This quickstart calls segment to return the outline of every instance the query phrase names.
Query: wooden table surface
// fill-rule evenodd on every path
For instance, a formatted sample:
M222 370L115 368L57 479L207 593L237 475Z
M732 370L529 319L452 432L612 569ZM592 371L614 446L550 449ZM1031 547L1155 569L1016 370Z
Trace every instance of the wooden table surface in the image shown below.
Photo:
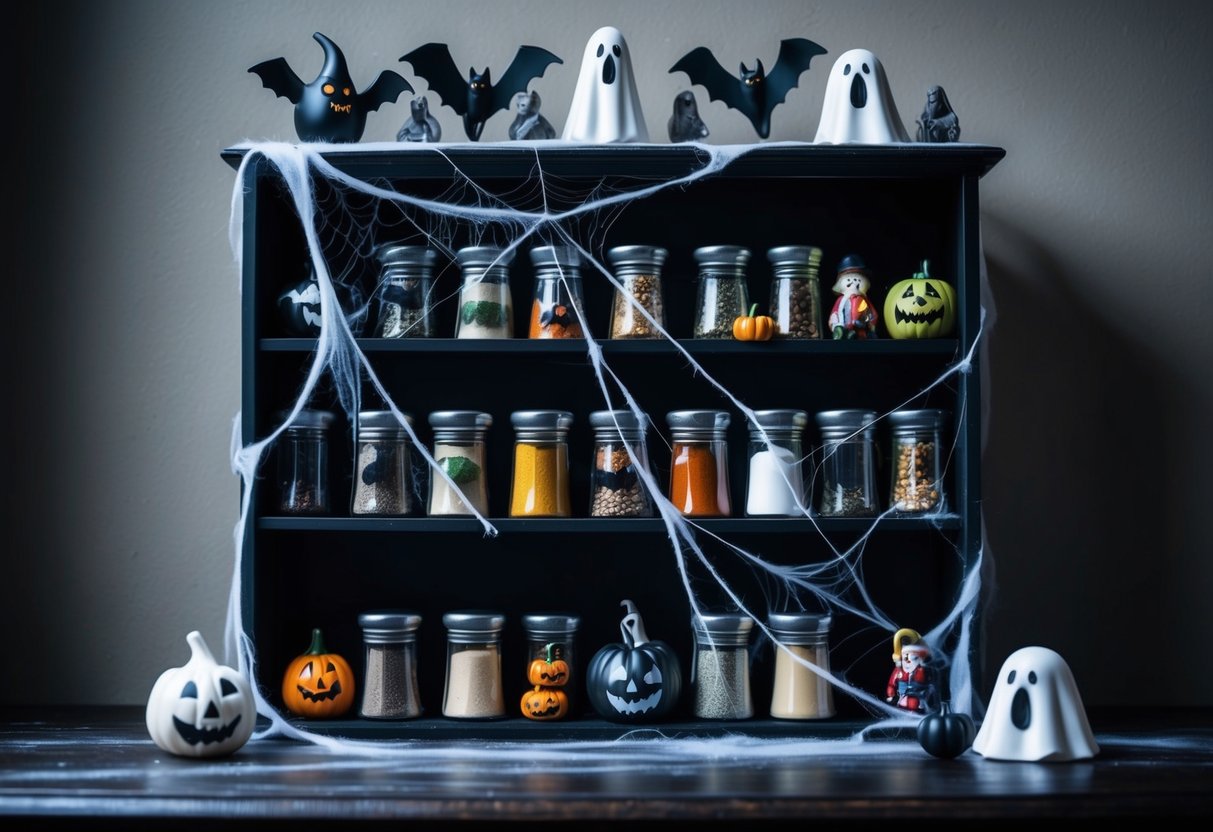
M912 738L852 741L661 737L647 730L628 738L579 744L427 741L370 744L364 751L334 750L298 740L254 739L230 757L216 760L183 759L164 753L150 741L140 708L9 709L0 720L0 820L22 819L21 828L190 828L268 825L275 819L354 823L467 821L589 828L621 821L764 821L764 826L818 819L874 825L896 819L1021 824L1026 819L1213 818L1213 712L1202 710L1089 714L1101 751L1093 760L1065 763L1021 763L988 761L970 750L955 760L933 759Z

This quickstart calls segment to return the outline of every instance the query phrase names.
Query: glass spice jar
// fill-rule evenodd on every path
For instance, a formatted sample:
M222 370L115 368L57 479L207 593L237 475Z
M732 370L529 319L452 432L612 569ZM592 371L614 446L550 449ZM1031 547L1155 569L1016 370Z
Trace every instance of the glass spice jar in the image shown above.
M483 516L489 514L487 489L486 434L493 421L490 414L476 411L451 410L432 412L427 419L433 431L433 458L459 489L454 488L439 473L431 472L428 506L428 516L471 515L473 508Z
M590 517L649 517L653 515L653 504L638 473L638 468L648 468L649 464L645 436L647 418L642 422L632 410L604 410L591 413L589 421L594 431L594 446L592 468Z
M826 517L871 516L878 512L875 482L874 429L877 413L871 410L849 409L818 412L815 417L821 433L822 445L820 449L817 507L819 514Z
M577 713L577 690L579 686L576 639L581 620L576 614L551 612L525 614L522 619L527 645L527 680L529 685L561 687L568 699L568 713ZM563 666L557 664L554 669L544 665L563 661ZM534 662L540 662L537 672ZM560 677L561 670L565 676Z
M705 517L728 517L731 513L730 489L728 476L726 431L731 421L728 412L715 410L684 410L667 413L667 423L671 431L672 453L669 499L683 515Z
M610 339L650 339L663 337L658 328L665 329L665 320L661 271L669 252L664 248L646 245L629 245L611 248L606 254L615 276L621 285L614 293L611 316Z
M584 307L581 271L582 258L577 250L567 246L541 246L531 250L530 257L535 270L533 299L529 327L529 339L583 338L581 311Z
M889 462L891 473L890 508L901 514L941 513L947 511L943 479L944 470L942 436L943 427L951 414L944 410L926 409L894 411L887 416L891 433L891 454Z
M773 339L821 339L822 328L819 277L822 249L812 246L791 245L771 248L767 253L773 270L769 311L773 321Z
M502 614L488 611L469 610L445 613L443 622L447 630L447 659L442 711L444 716L459 719L490 719L505 716L505 709L502 685L502 669L500 645L505 618Z
M460 294L455 336L459 339L483 339L510 338L513 334L513 308L509 277L509 270L514 254L495 247L472 246L460 249L456 256L463 278Z
M828 642L832 619L828 614L796 611L769 613L767 624L775 643L775 669L770 716L781 719L816 719L832 717L835 713L831 682L810 666L806 662L827 673L830 672L829 649Z
M432 336L431 305L432 274L437 255L433 249L419 245L387 244L379 247L376 256L381 265L377 290L378 316L375 336L382 338L427 338Z
M733 338L732 329L735 318L746 314L750 307L745 271L752 253L748 248L732 245L717 245L697 248L694 253L698 268L695 314L692 334L694 338L715 339Z
M573 418L572 412L557 410L530 410L511 413L511 420L515 433L513 474L510 503L510 517L568 517L572 515L569 493L569 467L567 437Z
M334 419L333 414L327 411L303 409L282 433L278 445L277 455L280 490L279 509L285 514L327 514L330 510L328 475L328 430ZM282 413L279 418L286 419L290 413Z
M748 469L746 512L747 516L804 516L806 512L804 481L802 470L802 435L808 420L807 413L800 410L777 409L754 411L755 420L749 426Z
M748 719L754 715L750 681L748 643L754 621L750 616L736 613L705 613L691 617L694 646L691 673L691 684L694 695L694 715L704 719Z
M364 411L358 414L355 442L355 469L351 511L352 515L399 516L410 514L413 506L412 489L410 439L406 430L390 410ZM411 428L414 417L404 412L403 417Z
M422 620L420 615L414 612L397 610L375 610L362 613L358 619L362 631L365 648L365 659L360 716L372 719L407 719L419 716L422 711L418 686L417 667L416 636Z

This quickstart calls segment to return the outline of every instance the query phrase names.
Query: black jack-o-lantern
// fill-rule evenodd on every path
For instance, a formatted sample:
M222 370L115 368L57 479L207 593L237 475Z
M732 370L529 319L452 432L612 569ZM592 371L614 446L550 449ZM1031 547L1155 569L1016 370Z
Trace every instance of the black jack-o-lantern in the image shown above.
M671 712L678 702L682 687L682 675L678 658L666 642L649 640L639 612L629 599L621 603L628 611L620 623L624 642L606 645L598 651L590 661L586 677L588 698L596 712L605 719L618 722L642 722L655 721Z

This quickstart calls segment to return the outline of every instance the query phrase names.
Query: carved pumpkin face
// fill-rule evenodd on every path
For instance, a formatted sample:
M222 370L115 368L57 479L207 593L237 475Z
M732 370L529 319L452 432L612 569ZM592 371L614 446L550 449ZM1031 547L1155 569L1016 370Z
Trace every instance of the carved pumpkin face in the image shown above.
M533 685L552 687L558 687L566 685L569 679L570 669L568 664L564 659L556 657L564 645L554 643L546 644L545 657L532 660L528 667L528 681Z
M292 660L284 674L282 686L283 701L289 711L304 718L327 718L339 716L349 710L354 701L355 683L351 667L342 656L325 650L322 634L319 629L314 629L310 650Z
M603 718L620 722L635 722L652 721L665 715L673 709L681 692L681 668L675 655L665 642L649 640L643 629L643 623L631 602L625 602L631 610L621 624L625 643L608 645L600 649L591 660L587 674L588 696L594 708Z
M890 289L885 301L885 321L890 336L895 339L921 339L943 337L950 335L954 327L956 305L955 294L951 285L945 281L926 276L925 269L911 278L897 283Z
M534 720L553 720L562 718L568 713L569 703L567 694L559 688L549 688L537 685L534 689L525 693L521 701L521 707L523 715Z

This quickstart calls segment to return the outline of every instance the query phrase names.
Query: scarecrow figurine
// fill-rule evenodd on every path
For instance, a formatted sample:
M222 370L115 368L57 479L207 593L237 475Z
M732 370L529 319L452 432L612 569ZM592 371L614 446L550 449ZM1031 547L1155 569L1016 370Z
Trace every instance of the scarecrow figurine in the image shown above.
M851 254L843 258L838 268L837 278L832 289L838 296L832 308L828 321L834 340L877 338L876 325L878 318L876 310L867 298L870 282L865 264L859 256Z
M892 658L895 666L888 680L886 692L886 702L901 709L921 714L930 713L935 697L934 673L929 666L930 651L917 632L904 627L894 634Z

